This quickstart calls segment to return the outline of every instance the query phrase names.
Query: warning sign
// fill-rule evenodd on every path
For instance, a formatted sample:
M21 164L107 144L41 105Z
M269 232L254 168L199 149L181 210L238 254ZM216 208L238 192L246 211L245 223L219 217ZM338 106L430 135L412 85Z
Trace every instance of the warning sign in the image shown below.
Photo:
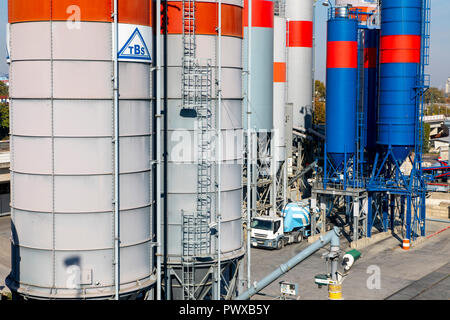
M118 59L121 61L131 61L138 62L151 63L152 59L151 56L151 52L149 49L149 45L151 45L151 29L148 27L140 26L122 25L122 23L119 27L119 46Z

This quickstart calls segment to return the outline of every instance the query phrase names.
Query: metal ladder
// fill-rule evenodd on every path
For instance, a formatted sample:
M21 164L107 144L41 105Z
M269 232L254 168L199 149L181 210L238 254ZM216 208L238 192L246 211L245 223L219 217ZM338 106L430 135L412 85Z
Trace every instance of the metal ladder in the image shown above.
M211 243L209 225L211 221L212 205L212 166L212 129L211 93L212 83L212 69L209 62L206 66L198 66L199 79L197 88L199 92L197 107L196 137L198 150L197 165L197 225L198 229L197 246L196 256L210 256Z
M195 27L195 0L183 0L182 4L183 10L183 50L182 67L183 71L182 78L182 89L183 109L195 109L196 97L196 50Z
M285 1L287 0L275 0L274 3L274 15L277 16L285 17L285 9L286 5Z
M422 0L421 50L420 70L416 84L416 103L417 117L416 143L415 154L418 159L415 163L415 168L417 179L414 179L413 188L418 196L413 200L414 214L412 224L412 239L415 240L416 234L420 234L424 235L425 231L425 198L426 188L422 173L423 131L423 118L424 112L423 108L425 91L430 87L430 77L425 72L425 67L429 65L430 37L430 0Z
M182 276L183 296L183 300L195 300L195 270L194 266L195 244L195 219L194 215L190 214L186 214L182 211Z
M197 200L196 211L192 213L182 212L182 276L183 300L196 300L195 266L197 258L210 256L211 240L210 227L212 204L212 164L211 160L212 138L212 113L211 106L212 78L212 68L209 60L205 66L200 66L196 58L195 25L195 0L183 0L183 44L184 48L182 64L183 68L182 81L182 109L192 111L196 118L194 131L197 147Z

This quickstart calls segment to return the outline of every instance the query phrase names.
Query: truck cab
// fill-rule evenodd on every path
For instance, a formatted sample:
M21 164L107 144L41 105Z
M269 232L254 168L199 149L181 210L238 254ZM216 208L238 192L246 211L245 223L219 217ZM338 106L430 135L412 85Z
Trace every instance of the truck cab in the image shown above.
M258 247L275 248L279 249L284 246L283 220L281 217L275 216L261 216L253 218L251 225L251 245L254 247Z

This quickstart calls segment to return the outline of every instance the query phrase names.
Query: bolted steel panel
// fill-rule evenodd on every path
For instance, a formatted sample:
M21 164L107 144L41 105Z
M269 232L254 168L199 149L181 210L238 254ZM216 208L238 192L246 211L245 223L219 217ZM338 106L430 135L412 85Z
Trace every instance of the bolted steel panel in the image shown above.
M46 298L80 298L85 294L70 285L74 269L78 268L83 291L91 297L110 297L114 291L113 262L113 130L113 61L111 23L82 22L79 29L68 29L65 21L55 22L25 22L11 25L11 162L13 269L11 273L12 286L21 293L26 285L28 295ZM150 283L149 278L152 273L151 240L153 236L151 214L152 175L151 171L152 141L151 73L149 64L120 62L120 188L121 274L121 293L145 289Z

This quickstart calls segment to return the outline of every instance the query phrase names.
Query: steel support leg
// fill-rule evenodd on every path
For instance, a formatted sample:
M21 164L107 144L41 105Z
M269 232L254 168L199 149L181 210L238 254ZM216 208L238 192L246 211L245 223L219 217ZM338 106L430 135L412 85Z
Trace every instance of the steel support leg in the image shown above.
M407 197L407 201L406 220L406 236L405 234L406 239L410 240L411 238L411 208L412 202L411 195L408 195Z
M372 214L373 216L372 209L372 195L370 192L368 195L368 201L367 220L367 237L371 238L372 232L373 223L373 219Z
M389 198L387 195L382 197L382 209L383 219L382 217L383 223L382 221L383 226L383 230L385 233L388 229L388 204Z
M390 228L393 232L394 229L395 219L395 211L396 197L395 195L391 195L390 198Z

